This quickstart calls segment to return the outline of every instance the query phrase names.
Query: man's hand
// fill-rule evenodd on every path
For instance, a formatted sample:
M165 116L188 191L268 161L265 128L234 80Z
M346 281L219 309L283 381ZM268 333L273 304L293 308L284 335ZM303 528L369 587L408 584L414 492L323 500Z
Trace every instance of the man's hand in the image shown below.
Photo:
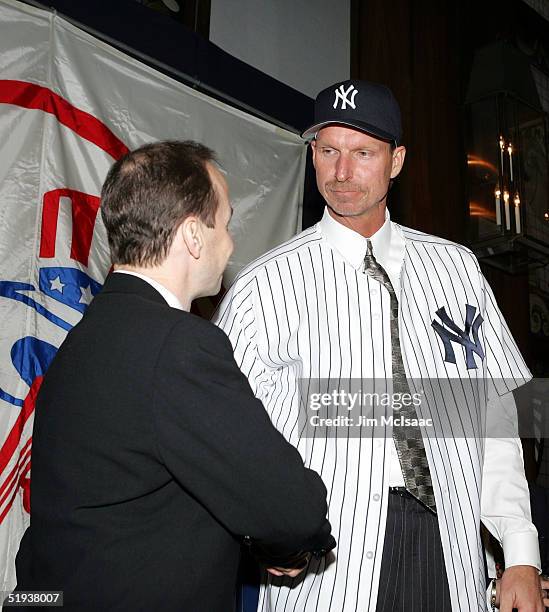
M544 612L544 603L542 599L542 587L538 571L535 567L523 565L518 565L506 569L502 577L500 587L500 612L512 612L514 607L520 612Z
M541 578L541 588L544 590L543 595L543 604L547 607L549 607L549 577L547 576L542 575Z
M278 568L274 567L266 568L266 571L276 576L287 576L293 578L299 575L305 568L305 566L291 569L283 568Z
M311 557L311 553L304 553L299 557L295 559L296 562L294 567L290 568L282 567L267 567L266 571L276 576L288 576L293 578L299 575L307 566Z

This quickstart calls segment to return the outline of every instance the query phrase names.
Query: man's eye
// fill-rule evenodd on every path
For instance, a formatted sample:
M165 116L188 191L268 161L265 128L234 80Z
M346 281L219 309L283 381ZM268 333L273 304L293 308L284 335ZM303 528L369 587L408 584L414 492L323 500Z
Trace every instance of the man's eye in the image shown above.
M322 151L323 155L328 156L335 154L335 150L330 148L323 148Z
M358 154L359 158L364 159L370 158L372 154L371 151L363 150L364 151L359 151Z

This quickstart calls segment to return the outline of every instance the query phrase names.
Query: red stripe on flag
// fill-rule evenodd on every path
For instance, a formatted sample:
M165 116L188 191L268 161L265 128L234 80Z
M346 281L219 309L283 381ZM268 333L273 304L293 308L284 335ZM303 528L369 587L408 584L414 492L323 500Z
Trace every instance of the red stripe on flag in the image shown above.
M38 376L34 380L28 393L18 416L0 450L0 473L4 472L10 460L16 452L21 440L24 427L27 421L34 412L36 397L43 380L43 376ZM14 491L9 501L0 514L0 525L12 506L18 490L19 485L23 485L22 479L30 468L30 446L32 438L30 436L24 445L20 450L18 461L5 480L0 490L0 493L4 492L0 500L1 505L9 495L13 489ZM24 466L26 461L28 466Z
M29 461L26 466L21 475L20 482L20 486L23 490L23 507L26 512L30 515L30 479L27 475L31 468L31 461Z
M4 442L0 450L0 474L4 471L9 461L16 451L20 441L25 423L34 411L36 396L42 383L43 377L38 375L34 380L30 389L26 397L22 408L10 432Z
M95 144L112 157L118 159L129 151L126 145L103 123L92 115L75 107L63 98L46 87L27 82L14 80L0 80L0 103L12 104L26 108L41 110L55 116L58 121L73 131L81 137Z
M16 464L12 469L5 479L3 483L0 487L0 505L5 499L6 495L5 491L10 489L13 483L13 480L17 473L21 470L21 466L30 456L30 446L32 438L30 436L29 438L21 449L19 454L19 458Z
M26 511L30 514L30 479L26 478L31 466L31 450L30 447L23 457L21 454L17 465L11 473L9 478L11 481L10 485L0 499L0 507L11 494L11 497L0 514L0 525L11 508L15 500L19 487L23 488L23 505ZM17 470L14 479L10 476ZM5 487L8 481L6 481L3 486ZM31 438L28 441L30 444Z
M18 461L2 485L0 500L0 506L4 503L14 486L17 488L21 475L24 470L26 462L30 464L31 450L29 447L25 453L21 452Z
M7 515L13 504L17 494L17 486L9 502L4 509L0 514L0 523L1 525L4 519Z
M3 521L7 515L13 504L18 492L19 486L16 486L12 496L8 503L0 514L0 525ZM28 472L30 468L30 460L26 466L24 472L18 480L16 484L23 486L22 479L23 481L24 477ZM25 497L25 491L24 489L24 499ZM29 508L27 511L30 511L30 506Z

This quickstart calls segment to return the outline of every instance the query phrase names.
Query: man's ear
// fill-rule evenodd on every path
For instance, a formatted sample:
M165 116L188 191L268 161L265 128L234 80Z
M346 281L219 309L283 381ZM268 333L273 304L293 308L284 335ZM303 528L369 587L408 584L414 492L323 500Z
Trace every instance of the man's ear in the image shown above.
M202 223L196 216L188 216L181 224L178 230L189 252L193 258L198 259L200 256L204 244L204 240Z
M393 179L399 174L402 169L404 162L406 152L406 148L404 146L396 147L392 153L392 166L390 178Z
M310 143L312 155L312 160L313 166L316 170L316 148L317 144L315 139L313 139Z

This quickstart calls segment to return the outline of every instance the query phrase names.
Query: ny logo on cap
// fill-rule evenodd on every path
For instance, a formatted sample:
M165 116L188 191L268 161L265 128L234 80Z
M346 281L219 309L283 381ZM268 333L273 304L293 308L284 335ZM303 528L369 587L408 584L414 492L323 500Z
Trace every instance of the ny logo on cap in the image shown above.
M339 101L341 101L341 110L346 110L348 104L352 109L356 109L354 101L355 97L358 91L351 83L346 91L344 88L344 85L340 85L340 87L335 89L335 98L333 108L336 109ZM349 99L349 94L351 95Z

